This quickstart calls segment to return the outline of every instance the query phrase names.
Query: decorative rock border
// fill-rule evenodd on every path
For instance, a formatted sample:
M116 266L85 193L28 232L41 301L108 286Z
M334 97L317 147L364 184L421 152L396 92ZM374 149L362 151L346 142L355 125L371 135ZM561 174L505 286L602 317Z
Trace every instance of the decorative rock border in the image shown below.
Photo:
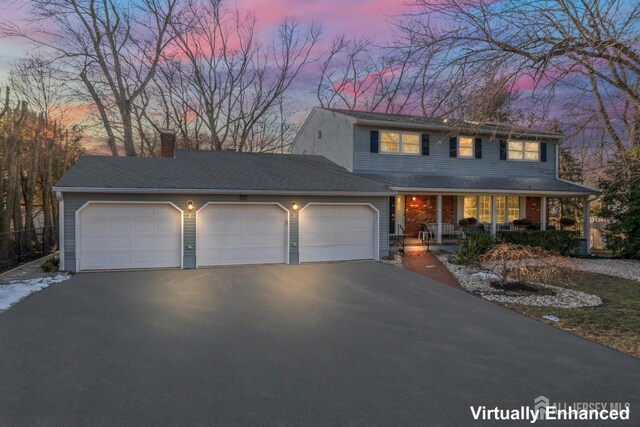
M482 270L460 265L450 263L448 259L449 255L439 254L438 259L456 276L461 286L468 292L480 296L485 299L492 301L507 303L512 303L532 306L568 308L591 307L602 305L602 301L598 296L570 289L548 285L539 285L553 290L556 295L527 295L517 296L507 295L491 286L490 282L498 278L493 273Z

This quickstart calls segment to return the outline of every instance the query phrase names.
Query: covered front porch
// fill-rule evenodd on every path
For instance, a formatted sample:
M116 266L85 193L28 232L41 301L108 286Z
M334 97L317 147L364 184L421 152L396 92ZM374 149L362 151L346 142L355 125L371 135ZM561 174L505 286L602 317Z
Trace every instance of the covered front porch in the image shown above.
M551 193L547 194L531 194L475 192L471 191L462 193L453 193L422 191L403 192L390 199L390 220L389 229L392 243L401 241L400 247L417 249L438 246L454 246L470 232L483 231L496 235L499 231L565 229L581 230L584 237L589 235L590 206L588 196L560 195ZM574 219L574 224L566 220L567 214L563 207L568 205L573 206L574 210L571 215ZM580 208L579 212L575 210L576 205Z

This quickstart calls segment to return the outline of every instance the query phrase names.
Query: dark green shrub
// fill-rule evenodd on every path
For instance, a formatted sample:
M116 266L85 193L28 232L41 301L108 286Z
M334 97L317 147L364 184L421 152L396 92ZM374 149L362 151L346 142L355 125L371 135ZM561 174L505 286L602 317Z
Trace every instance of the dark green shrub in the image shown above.
M576 221L574 218L570 218L564 217L559 220L560 225L564 227L572 227L576 225Z
M499 231L496 236L497 241L503 243L509 243L533 247L538 247L550 252L567 256L574 256L580 254L581 244L581 237L579 231L567 230L526 230L522 231Z
M477 224L477 219L473 217L468 217L470 218L464 218L460 220L459 221L459 225L462 226L472 226Z
M59 259L54 257L49 257L45 262L41 264L41 268L46 272L50 272L53 271L59 267Z
M521 227L528 226L533 224L533 221L527 218L520 218L522 219L517 219L513 221L513 224L516 226Z
M455 262L459 264L466 264L475 261L492 247L494 240L490 233L482 231L475 231L471 232L467 232L467 238L461 242L458 250L455 255Z

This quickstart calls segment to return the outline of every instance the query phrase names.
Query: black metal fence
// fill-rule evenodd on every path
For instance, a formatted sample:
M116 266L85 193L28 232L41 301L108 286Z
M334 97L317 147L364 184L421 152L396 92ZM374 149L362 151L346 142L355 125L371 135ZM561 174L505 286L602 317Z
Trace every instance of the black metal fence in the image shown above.
M6 270L23 262L38 258L53 253L58 250L58 246L59 235L57 226L47 227L14 231L4 233L0 233L0 271Z

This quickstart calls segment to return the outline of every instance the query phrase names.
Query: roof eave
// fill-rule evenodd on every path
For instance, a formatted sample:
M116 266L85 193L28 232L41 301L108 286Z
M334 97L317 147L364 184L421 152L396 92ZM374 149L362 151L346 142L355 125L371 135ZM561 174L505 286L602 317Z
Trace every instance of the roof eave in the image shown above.
M564 196L568 197L583 196L590 196L598 193L594 190L588 191L558 191L524 190L512 190L490 189L469 189L447 188L406 187L390 186L391 189L399 193L412 192L448 194L491 194L498 195L511 194L524 195L547 196Z
M430 130L450 131L454 130L457 131L481 133L487 133L504 136L528 137L531 138L544 139L561 140L565 137L561 134L541 133L528 131L522 132L514 130L512 131L506 131L495 129L481 127L448 125L428 124L422 124L382 120L360 119L355 117L355 125L383 126L402 127L406 128Z
M396 191L335 191L331 190L327 191L317 190L263 190L233 189L196 189L164 188L118 188L96 187L79 187L57 186L52 188L55 192L68 193L95 193L134 194L146 193L147 194L230 194L263 195L310 196L360 196L379 197L396 195Z

